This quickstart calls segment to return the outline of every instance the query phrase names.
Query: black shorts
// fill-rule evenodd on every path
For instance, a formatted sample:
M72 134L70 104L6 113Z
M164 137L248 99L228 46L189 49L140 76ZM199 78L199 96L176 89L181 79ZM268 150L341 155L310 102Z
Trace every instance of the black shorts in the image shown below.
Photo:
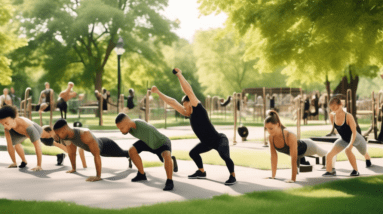
M154 150L147 145L144 141L140 140L133 144L133 145L136 149L139 155L142 151L147 151L157 155L161 161L162 162L164 162L161 154L165 151L170 151L171 153L171 145L170 141L165 143L165 144L158 148Z
M48 105L46 109L44 109L44 112L50 111L50 103L45 103ZM40 109L41 104L40 104L36 106L36 111L39 111Z
M57 103L57 107L61 110L59 111L65 111L66 113L67 109L67 103L63 100L65 99L60 98Z

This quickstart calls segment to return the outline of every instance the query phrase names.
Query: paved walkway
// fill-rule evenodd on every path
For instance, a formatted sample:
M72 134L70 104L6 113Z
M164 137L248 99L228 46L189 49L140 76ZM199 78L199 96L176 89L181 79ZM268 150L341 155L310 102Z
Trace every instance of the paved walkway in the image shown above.
M36 155L27 155L28 165L26 169L7 169L10 162L9 154L3 150L0 154L0 198L23 200L52 201L62 200L92 207L108 208L122 208L153 204L171 201L180 201L198 198L208 198L224 194L237 195L249 192L293 188L317 184L334 180L350 178L351 167L348 161L338 162L336 166L338 176L334 178L324 178L320 176L325 172L321 165L314 166L313 172L298 174L296 183L287 183L283 181L291 178L291 169L278 170L276 180L266 180L272 173L268 170L260 170L237 166L235 168L238 183L232 186L227 186L223 184L229 176L226 166L204 165L208 179L204 180L193 180L187 179L187 175L194 173L196 166L192 161L178 161L180 171L174 174L175 189L170 192L163 192L166 175L163 167L155 167L145 169L149 181L136 183L130 181L137 173L136 168L128 169L128 161L124 158L112 158L102 157L102 181L91 183L85 181L86 177L95 175L94 159L87 151L86 156L88 166L87 170L82 168L79 158L77 158L77 173L69 174L64 172L71 169L68 157L64 161L63 166L56 166L56 156L43 156L43 172L32 172L31 168L36 167ZM137 140L129 135L123 135L116 131L94 131L95 135L113 138L123 149L127 149ZM373 159L374 167L366 169L364 161L358 161L359 172L364 176L383 174L383 159ZM188 151L198 143L197 138L187 140L176 140L172 141L173 150L183 150ZM191 127L175 127L159 130L167 136L179 136L192 134ZM268 151L269 148L262 147L262 143L247 142L239 143L235 146L231 146L231 150L244 149L254 149ZM250 138L256 139L263 136L263 127L250 127ZM231 126L216 126L219 132L226 133L231 140L234 133ZM159 161L155 155L148 153L141 153L142 159L146 161ZM325 129L329 130L331 126L304 126L301 131ZM332 143L319 143L320 146L327 150L331 148ZM5 148L6 144L4 138L0 138L0 147ZM372 144L368 147L383 147L377 144ZM289 129L294 132L294 127ZM314 160L308 159L313 164ZM20 158L16 155L19 163Z

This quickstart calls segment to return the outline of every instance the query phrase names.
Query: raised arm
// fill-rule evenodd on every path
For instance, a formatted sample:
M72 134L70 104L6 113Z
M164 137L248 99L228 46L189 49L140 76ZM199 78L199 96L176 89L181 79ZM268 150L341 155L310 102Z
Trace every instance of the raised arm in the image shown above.
M185 116L189 116L191 115L187 115L185 108L177 101L175 99L168 96L159 91L159 89L155 86L153 86L151 90L152 93L157 93L162 100L173 108L181 114Z
M86 181L92 181L90 182L102 180L101 179L101 163L100 150L98 144L96 140L89 131L86 131L81 134L81 141L85 143L89 148L91 153L93 154L96 168L96 176L92 176L87 178Z
M192 105L192 106L196 107L200 101L198 100L193 91L191 86L190 85L184 77L181 70L177 68L176 67L173 71L178 78L180 82L181 86L181 87L183 91L189 98Z

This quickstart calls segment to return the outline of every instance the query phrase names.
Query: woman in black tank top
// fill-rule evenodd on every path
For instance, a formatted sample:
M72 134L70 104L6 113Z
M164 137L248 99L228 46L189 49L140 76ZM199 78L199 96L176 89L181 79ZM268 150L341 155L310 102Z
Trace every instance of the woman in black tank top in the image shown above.
M332 158L339 153L344 150L353 169L351 176L359 176L355 155L353 154L352 149L355 146L362 154L366 159L366 167L372 166L371 165L370 157L366 149L366 143L364 139L356 130L356 123L353 116L343 111L341 100L337 97L333 97L329 102L329 106L332 112L333 112L330 116L330 121L331 121L341 137L341 139L339 139L335 142L333 147L327 155L327 159ZM331 162L327 162L326 167L326 173L322 176L335 176L335 174L331 173L332 166Z
M296 181L297 167L297 162L299 154L302 155L305 153L307 147L303 141L298 147L298 142L295 134L289 133L285 128L280 121L278 114L274 110L270 110L265 120L265 127L270 135L269 136L270 147L271 157L272 175L271 179L274 179L276 174L277 168L277 151L278 151L291 156L291 160L292 174L291 180L287 180L286 183L291 183ZM297 151L300 149L302 151Z

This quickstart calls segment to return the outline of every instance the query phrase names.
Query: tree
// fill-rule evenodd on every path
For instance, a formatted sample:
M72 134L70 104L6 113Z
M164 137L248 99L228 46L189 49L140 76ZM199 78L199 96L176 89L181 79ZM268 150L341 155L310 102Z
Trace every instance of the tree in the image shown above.
M246 38L248 43L253 44L246 49L245 59L261 59L255 66L263 72L269 72L280 66L285 66L285 73L289 75L289 82L299 80L304 83L317 82L327 82L336 79L340 79L344 74L344 70L350 68L351 77L350 81L356 80L358 76L375 77L377 73L376 66L381 67L383 60L382 44L383 16L383 2L375 0L366 1L360 0L337 1L333 0L319 0L315 1L305 0L262 0L258 1L246 0L233 0L229 1L211 0L200 0L202 3L200 9L205 14L224 11L229 17L226 23L227 32L235 32L238 38ZM357 86L352 93L355 107L355 97Z
M6 55L14 49L25 45L25 41L23 39L19 39L17 35L15 35L14 29L11 23L11 19L14 11L12 6L8 0L2 0L0 3L0 78L0 85L7 85L11 84L12 80L11 75L12 77L12 71L9 67L11 61Z
M162 57L159 45L164 44L169 45L178 37L169 30L177 25L157 13L167 5L167 0L73 0L58 0L54 1L44 0L19 0L15 3L20 5L22 11L19 15L22 24L19 32L28 36L30 46L36 46L43 54L43 68L49 72L45 76L48 81L54 82L59 81L69 73L86 87L94 86L95 89L101 90L103 77L106 65L120 36L125 40L124 47L127 53L123 57L136 53L153 63L160 62ZM80 68L73 64L81 65L82 71L77 70L74 76L70 71L74 68ZM37 50L30 50L27 54Z
M259 59L250 60L246 61L243 57L247 47L245 43L242 39L237 41L232 34L222 35L222 29L215 29L217 30L200 31L196 33L194 44L194 53L197 59L197 64L199 79L203 86L206 87L205 94L225 96L233 94L233 92L241 92L244 88L265 87L286 87L285 79L287 76L280 74L283 67L277 68L270 73L261 74L258 69L253 67ZM279 75L279 78L272 78L277 75Z

